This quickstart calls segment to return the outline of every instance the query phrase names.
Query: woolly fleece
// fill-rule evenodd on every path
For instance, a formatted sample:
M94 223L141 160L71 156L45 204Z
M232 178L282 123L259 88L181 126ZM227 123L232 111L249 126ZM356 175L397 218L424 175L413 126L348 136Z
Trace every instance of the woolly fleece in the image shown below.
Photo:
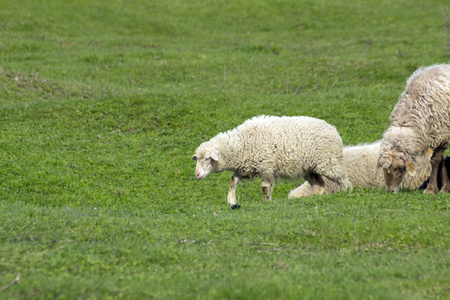
M193 159L197 161L197 168L207 173L200 178L204 177L210 172L221 172L225 170L231 171L240 178L247 178L255 176L260 176L264 182L268 182L272 186L275 177L295 178L306 177L311 174L317 174L325 177L339 184L344 188L348 186L349 181L344 176L342 158L342 140L335 127L322 120L309 117L286 117L266 116L262 115L248 120L234 129L217 135L207 142L202 143L197 149ZM218 154L218 160L209 159L213 154Z
M343 151L344 159L344 169L353 186L357 186L362 189L372 189L384 187L384 175L382 169L377 166L380 151L381 141L378 141L371 144L367 144L344 147ZM413 190L417 189L426 181L429 176L431 169L430 159L433 151L429 150L424 156L418 156L416 159L416 175L412 176L406 174L400 187L404 189ZM312 187L307 181L289 193L289 198L297 198L312 195ZM340 191L340 187L334 183L325 178L325 194L335 193Z
M383 137L380 156L386 158L391 157L404 158L405 154L409 154L413 158L418 155L422 155L426 152L428 148L435 149L441 145L447 146L450 142L450 64L436 65L419 69L413 73L407 81L406 87L394 109L391 114L390 121L391 125L386 131Z

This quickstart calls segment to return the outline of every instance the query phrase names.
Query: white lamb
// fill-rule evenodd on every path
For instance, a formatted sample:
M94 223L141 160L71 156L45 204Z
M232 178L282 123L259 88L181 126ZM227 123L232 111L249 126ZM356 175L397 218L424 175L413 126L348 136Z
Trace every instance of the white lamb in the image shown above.
M235 194L237 183L244 178L249 178L257 175L262 178L262 189L265 201L270 201L275 177L297 178L303 177L311 184L313 194L322 194L324 190L324 181L322 176L334 181L343 189L350 186L349 180L344 174L342 160L342 140L335 127L322 120L309 117L290 117L258 116L246 121L235 129L217 135L207 142L201 143L192 159L197 161L195 174L198 179L202 179L212 172L217 173L227 170L233 171L227 200L232 209L239 208Z
M443 159L443 155L450 142L450 64L445 64L421 68L414 72L407 82L406 87L392 113L390 119L391 125L384 134L380 151L379 164L384 172L386 192L397 192L400 184L406 172L414 176L416 167L414 161L418 156L423 155L430 148L434 151L431 159L432 163L432 168L429 185L424 192L434 194L437 189L437 178L438 168L441 168L442 180L442 192L450 192L450 184Z
M344 171L354 188L356 185L360 188L372 189L384 186L384 177L383 170L377 166L380 151L381 141L378 141L371 144L344 147L343 154ZM431 165L430 160L432 153L431 149L428 150L425 156L418 156L416 159L416 173L414 177L406 173L404 180L399 187L410 190L418 189L428 178L431 170ZM289 193L289 198L298 198L312 195L312 187L307 181ZM324 178L325 183L324 190L325 194L335 193L340 191L340 187L335 183Z

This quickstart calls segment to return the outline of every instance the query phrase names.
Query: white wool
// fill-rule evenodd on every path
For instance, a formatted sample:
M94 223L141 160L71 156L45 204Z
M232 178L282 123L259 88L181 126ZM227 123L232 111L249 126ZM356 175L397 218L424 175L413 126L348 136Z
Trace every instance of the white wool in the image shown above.
M337 182L343 188L348 186L348 180L343 176L342 155L342 141L335 127L322 120L309 117L279 117L262 115L248 120L234 129L221 133L199 146L194 157L197 161L196 178L202 178L211 172L221 172L225 170L231 171L240 178L246 178L256 176L261 176L264 190L265 183L271 190L275 177L296 178L309 178L311 174L316 174ZM218 160L206 159L218 152Z
M414 160L417 156L425 155L429 147L433 150L440 148L446 149L450 143L450 64L443 64L420 68L414 72L408 80L405 89L391 114L390 119L391 124L384 134L380 151L379 164L383 169L388 170L392 163L393 159L399 159L406 161L411 158ZM389 187L395 190L395 187Z
M435 149L442 145L448 145L450 142L450 64L445 64L421 68L414 72L408 80L405 90L401 95L399 101L393 110L390 117L391 125L386 131L383 138L381 156L396 156L395 152L407 153L413 157L424 153L428 148Z
M380 151L381 141L378 141L371 144L367 144L344 147L343 151L344 159L344 169L353 186L357 186L361 188L369 189L380 188L384 186L384 175L382 169L377 166ZM401 188L412 190L418 189L429 176L431 169L430 159L432 153L428 150L425 155L416 156L416 176L411 176L407 173L401 184ZM312 187L307 181L289 193L289 198L297 198L312 195ZM325 178L325 194L335 193L339 191L341 187Z

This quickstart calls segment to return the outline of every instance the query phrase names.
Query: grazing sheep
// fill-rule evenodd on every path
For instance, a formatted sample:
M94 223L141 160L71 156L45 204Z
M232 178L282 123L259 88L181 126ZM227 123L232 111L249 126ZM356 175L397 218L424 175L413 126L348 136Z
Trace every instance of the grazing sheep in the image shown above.
M349 187L349 181L344 174L342 162L342 140L335 127L322 120L309 117L279 117L262 115L248 120L236 128L224 133L220 133L209 141L201 144L192 159L197 162L195 174L198 179L202 179L212 172L217 173L227 170L233 171L227 200L232 209L239 208L235 194L237 183L244 178L250 178L257 175L262 178L262 189L265 201L270 201L275 177L296 178L303 177L310 183L314 194L323 194L324 177L335 182L343 189Z
M450 142L450 65L446 64L417 69L408 80L406 87L392 113L390 119L391 124L384 134L382 142L378 164L384 170L386 192L396 192L406 172L413 176L416 170L415 159L426 152L429 147L434 151L431 159L432 167L429 186L423 192L434 194L437 189L437 178L438 168L441 168L442 180L442 192L450 192L450 185L445 166L442 162L444 157L443 155Z
M379 156L381 141L378 141L371 144L344 147L343 154L344 171L354 188L356 185L360 188L372 189L384 186L384 175L382 169L378 168L377 163ZM418 156L416 159L416 174L413 176L406 174L400 186L402 188L412 190L418 189L428 179L431 169L430 159L432 155L431 149L428 150L425 156ZM289 193L289 198L298 198L312 195L312 187L307 181ZM324 190L325 194L335 193L340 191L340 187L336 184L324 178L325 183Z

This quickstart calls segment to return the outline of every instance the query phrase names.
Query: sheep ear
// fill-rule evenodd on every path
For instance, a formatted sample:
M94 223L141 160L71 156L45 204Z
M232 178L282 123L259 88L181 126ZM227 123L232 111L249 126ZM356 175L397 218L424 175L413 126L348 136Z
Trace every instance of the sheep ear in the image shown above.
M213 152L212 152L210 157L214 160L217 161L218 161L219 157L219 151L217 150L213 150Z
M193 161L197 161L197 156L195 155L193 155L192 158Z
M413 160L412 160L410 156L408 156L405 162L405 166L406 170L410 176L415 176L416 172L415 164Z
M388 156L386 157L380 156L378 161L378 165L379 169L380 167L384 169L388 169L389 171L389 168L392 163L392 158Z

